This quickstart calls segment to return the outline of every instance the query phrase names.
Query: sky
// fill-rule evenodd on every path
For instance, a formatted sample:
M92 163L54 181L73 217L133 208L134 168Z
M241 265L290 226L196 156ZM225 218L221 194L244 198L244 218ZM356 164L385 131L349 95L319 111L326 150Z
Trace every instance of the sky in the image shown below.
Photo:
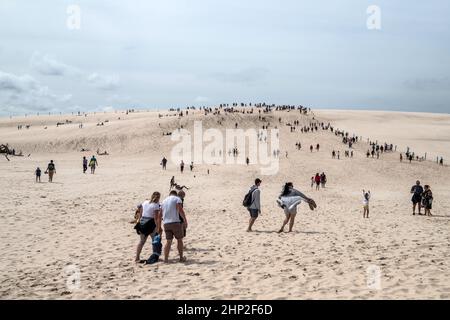
M13 115L122 109L164 109L173 107L206 106L236 102L258 102L301 105L316 108L367 109L450 113L450 0L413 1L397 0L317 0L313 1L291 0L274 1L254 0L168 0L161 1L75 0L0 0L0 115Z

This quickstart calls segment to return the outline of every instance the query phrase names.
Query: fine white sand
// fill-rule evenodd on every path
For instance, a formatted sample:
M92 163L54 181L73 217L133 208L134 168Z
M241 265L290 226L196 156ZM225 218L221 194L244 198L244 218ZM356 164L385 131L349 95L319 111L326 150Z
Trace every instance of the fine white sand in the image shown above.
M327 130L314 133L290 133L288 126L280 125L280 171L274 176L261 176L258 165L197 165L191 173L187 165L184 174L180 174L176 165L169 162L167 171L162 171L159 164L163 155L169 158L174 142L162 133L172 131L180 125L192 130L193 120L203 120L203 128L232 128L237 120L242 128L260 128L264 123L258 120L258 115L224 114L222 126L217 124L218 117L197 112L181 119L175 116L159 118L156 112L90 114L86 116L40 116L0 119L0 141L22 151L25 157L0 158L0 297L34 299L113 299L117 298L146 299L355 299L450 298L450 198L450 172L448 166L439 166L434 162L437 155L450 159L450 115L432 114L322 110L314 112L316 119L332 123L336 127L364 137L363 141L354 145L354 159L345 158L342 140ZM174 175L179 183L189 186L184 204L190 224L185 238L187 263L176 263L177 253L173 245L170 264L134 265L134 255L138 237L130 224L136 205L149 197L153 191L160 191L164 197L168 194L170 178ZM285 214L274 203L285 181L292 181L296 187L316 200L318 208L312 212L305 204L300 205L293 232L277 234ZM366 137L395 144L404 152L407 145L418 154L426 152L432 161L399 163L399 152L382 154L379 160L366 158ZM417 179L431 186L434 196L433 217L412 216L410 188ZM262 177L262 214L256 222L252 233L247 233L248 213L242 205L242 198L256 177ZM81 160L83 155L90 157L98 148L109 151L110 156L98 156L99 166L95 175L82 173ZM274 112L265 116L274 126L281 116L284 123L299 119L304 125L313 119L294 112ZM39 165L44 172L49 159L55 160L57 172L51 185L44 174L40 184L34 182L34 170ZM327 188L319 191L311 190L310 179L313 174L324 171L328 176ZM372 191L370 219L362 219L362 188ZM80 288L67 287L67 265L80 269ZM370 268L381 269L379 289L368 287ZM308 145L320 143L320 152L309 153ZM333 149L342 151L340 160L330 158ZM150 256L151 245L145 244L142 257ZM17 130L17 124L31 124L30 129ZM294 149L297 141L303 143L301 152ZM56 122L74 121L57 128ZM77 128L80 121L84 123L84 129ZM91 152L80 152L81 148L89 148ZM106 120L103 127L95 125Z

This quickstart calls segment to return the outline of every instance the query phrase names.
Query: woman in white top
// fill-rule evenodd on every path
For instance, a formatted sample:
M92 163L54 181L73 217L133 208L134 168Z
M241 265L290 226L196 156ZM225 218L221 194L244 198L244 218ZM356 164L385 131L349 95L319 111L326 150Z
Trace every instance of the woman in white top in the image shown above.
M283 232L285 227L289 222L289 232L292 232L293 227L297 211L297 206L303 201L307 202L311 210L314 210L317 206L314 200L308 197L299 191L295 189L292 182L287 182L283 188L282 192L277 200L278 205L284 210L285 215L285 219L282 226L278 232L279 233Z
M145 243L149 235L153 238L156 234L161 234L161 207L159 202L161 196L159 192L154 192L151 197L150 201L148 200L144 201L138 208L138 217L137 217L139 221L135 228L140 236L140 240L137 246L136 255L135 261L139 263L145 262L145 260L140 260L140 254Z

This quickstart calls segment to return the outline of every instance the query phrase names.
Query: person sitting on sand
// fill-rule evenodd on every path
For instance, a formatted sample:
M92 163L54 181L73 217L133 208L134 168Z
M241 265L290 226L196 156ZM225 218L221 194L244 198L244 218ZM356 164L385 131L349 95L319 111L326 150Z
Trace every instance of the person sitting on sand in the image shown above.
M177 240L177 246L179 254L179 261L183 263L186 259L183 255L183 227L187 228L188 225L186 216L184 210L182 206L182 200L177 196L177 192L173 190L169 195L162 203L161 210L164 228L165 233L167 242L164 248L164 262L168 263L168 259L172 243L174 236ZM183 220L183 223L181 223L180 216Z
M370 191L366 192L363 188L363 218L369 218L369 202L371 195Z
M91 174L94 174L95 172L96 166L98 166L98 164L97 160L94 155L93 155L90 160L89 162L89 166L91 169Z
M282 191L280 195L277 200L278 205L283 209L286 216L282 226L278 232L279 233L283 232L285 227L289 222L289 232L292 231L297 211L297 207L302 201L306 201L308 203L311 210L314 210L317 206L314 200L308 197L299 191L295 189L292 182L287 182L284 186Z
M36 182L39 182L40 184L41 180L41 170L38 166L37 169L35 171Z
M157 234L161 234L161 207L159 202L160 200L160 192L154 192L149 200L144 201L141 205L138 206L137 216L138 222L135 227L136 231L140 236L140 240L137 246L136 253L135 262L139 263L143 263L147 260L141 260L140 255L144 245L150 234L152 241Z
M430 185L424 185L424 191L422 194L422 205L424 208L425 212L424 214L428 216L432 216L431 212L432 206L433 197L432 192L429 186Z
M415 211L416 205L418 208L418 214L421 215L421 206L423 190L422 185L421 187L420 182L421 181L417 180L415 185L413 186L412 187L410 193L414 194L413 195L411 200L413 204L413 215L415 215Z
M47 167L47 169L45 173L48 174L49 178L49 182L52 182L53 180L53 175L56 174L56 168L54 163L53 160L51 160Z

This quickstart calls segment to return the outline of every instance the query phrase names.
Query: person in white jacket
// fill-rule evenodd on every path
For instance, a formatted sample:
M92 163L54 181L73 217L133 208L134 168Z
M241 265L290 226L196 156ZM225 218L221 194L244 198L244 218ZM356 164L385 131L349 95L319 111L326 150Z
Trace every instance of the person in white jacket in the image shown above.
M308 197L299 191L295 189L292 182L287 182L283 188L282 192L277 200L279 206L284 209L285 215L285 219L282 226L278 232L280 233L284 231L284 227L289 223L289 232L292 231L297 211L297 206L303 201L307 202L311 210L314 210L317 206L314 200Z

